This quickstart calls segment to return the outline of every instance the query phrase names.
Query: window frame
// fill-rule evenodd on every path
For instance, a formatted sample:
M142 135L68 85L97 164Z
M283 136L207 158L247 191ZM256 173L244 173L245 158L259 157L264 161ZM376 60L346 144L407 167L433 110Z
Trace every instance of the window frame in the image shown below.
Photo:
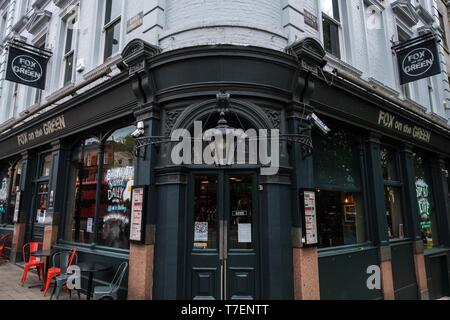
M343 61L343 42L344 44L343 34L342 13L342 4L340 0L331 0L332 2L336 1L338 8L338 13L337 13L339 20L334 17L329 16L328 14L323 11L323 7L321 7L321 36L320 34L326 52L331 55ZM337 53L329 52L326 48L324 40L324 20L327 20L331 24L335 26L337 31Z
M342 250L348 250L364 248L370 248L373 244L370 217L368 198L368 194L367 167L367 152L364 146L364 142L360 135L356 133L351 129L341 129L338 124L339 123L330 119L329 123L331 125L335 124L335 127L345 132L353 142L359 152L358 157L360 177L360 184L361 182L360 190L332 188L321 188L314 179L314 187L316 190L347 193L360 193L361 199L361 205L363 210L364 220L364 234L365 240L359 243L344 245L329 247L318 248L318 253L336 252ZM320 134L317 130L313 131Z
M80 247L85 247L91 250L98 250L128 254L130 248L126 249L106 246L102 244L98 243L99 218L100 212L101 200L96 195L95 203L95 210L93 220L93 242L89 243L84 243L66 240L66 227L67 219L73 219L72 213L66 208L66 212L63 216L60 223L60 228L62 228L62 239L57 240L59 244L63 244ZM95 191L97 195L102 192L102 185L105 154L105 144L116 131L135 124L132 122L128 122L128 125L116 125L113 129L95 134L88 134L79 139L73 144L70 152L72 157L73 153L82 141L94 138L99 141L97 152L97 161L96 184ZM66 205L68 202L70 194L66 191L64 196ZM66 171L68 178L70 175L70 166L68 166ZM133 153L133 167L135 167L135 156ZM103 157L103 161L99 160Z
M121 11L120 9L120 15L111 18L109 22L106 22L106 11L109 0L105 0L102 9L101 29L103 34L102 46L102 50L101 50L103 62L107 61L113 57L119 54L121 42L122 42L122 20L124 4L122 1ZM107 36L110 29L114 34L114 28L118 25L120 37L119 37L118 44L119 48L118 52L113 52L112 47L111 48L111 54L107 57L107 48L108 41ZM110 0L113 1L115 0Z
M68 14L62 18L64 28L63 29L64 35L64 39L62 43L62 48L61 52L62 58L62 70L61 74L63 87L69 85L74 82L76 56L77 38L77 34L76 29L70 29L69 27L71 24L71 19L79 19L79 13L77 12L73 14ZM72 66L70 72L70 80L67 80L68 76L67 71L67 67L68 61L71 56L72 58ZM68 40L69 30L72 30L70 50L67 51Z
M389 238L388 240L393 243L410 239L410 235L407 221L408 221L405 209L406 202L404 185L402 173L402 165L400 157L400 154L395 146L388 143L382 143L380 146L380 159L381 157L381 150L384 148L393 154L395 167L398 180L385 180L383 176L383 190L387 187L393 188L399 190L401 211L400 213L403 226L403 238Z

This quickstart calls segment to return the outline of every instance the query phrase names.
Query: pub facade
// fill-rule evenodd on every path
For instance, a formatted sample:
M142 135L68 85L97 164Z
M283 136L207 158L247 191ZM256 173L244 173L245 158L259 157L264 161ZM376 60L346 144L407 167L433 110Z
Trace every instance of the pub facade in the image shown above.
M302 33L296 41L275 33L270 43L249 32L245 46L231 36L211 45L208 40L193 40L195 30L170 36L172 25L177 23L175 11L185 12L179 1L167 1L167 31L161 31L159 43L140 33L122 45L123 49L107 65L115 71L83 88L72 87L61 93L61 98L22 122L3 126L0 142L0 232L12 234L8 252L12 262L20 262L22 244L32 241L42 241L45 248L78 248L79 259L99 261L112 266L128 260L130 266L127 280L122 285L121 296L130 299L435 299L449 294L450 248L450 130L444 108L435 103L433 113L417 101L400 97L399 93L378 81L364 80L357 68L338 61L334 46L322 36ZM260 174L268 163L175 163L173 155L179 141L172 138L181 129L194 134L195 123L201 121L203 130L278 130L279 163L276 174ZM431 81L430 100L445 99L440 82L443 71L409 84L411 97L422 96L422 81ZM315 27L314 17L331 18L325 2L317 8L305 0L300 10L310 12L303 27L312 33ZM141 186L144 191L141 220L133 219L133 191ZM435 61L428 59L426 63L417 62L405 69L414 77L411 69L429 68ZM382 9L402 16L406 7L392 3ZM269 7L275 2L267 1L268 7L259 7L261 18L273 10L292 10ZM436 45L439 34L424 32L420 44L432 39ZM107 271L93 281L98 285L108 280L111 276ZM368 280L374 274L380 277L380 285L370 286ZM397 49L402 53L413 45L405 40Z

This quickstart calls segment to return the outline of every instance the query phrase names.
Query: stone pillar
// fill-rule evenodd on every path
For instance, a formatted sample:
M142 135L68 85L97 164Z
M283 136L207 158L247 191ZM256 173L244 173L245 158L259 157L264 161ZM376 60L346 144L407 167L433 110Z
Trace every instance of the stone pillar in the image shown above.
M18 223L14 224L14 234L13 234L11 250L10 255L10 262L15 263L19 262L22 258L22 250L24 243L26 227L26 223L22 222L23 223Z
M294 272L294 300L320 300L319 270L318 265L318 255L316 247L310 248L293 248Z
M395 300L395 292L394 288L392 268L391 259L391 250L390 246L384 246L380 248L379 257L380 255L380 263L381 273L382 287L384 300Z
M129 274L134 276L129 276L128 283L128 300L152 300L153 276L154 254L154 245L143 245L131 243L130 248L129 262L130 266L129 270Z
M424 245L422 240L417 240L414 244L414 259L416 278L418 286L419 296L421 300L429 300L429 293L427 279L425 262L424 251Z

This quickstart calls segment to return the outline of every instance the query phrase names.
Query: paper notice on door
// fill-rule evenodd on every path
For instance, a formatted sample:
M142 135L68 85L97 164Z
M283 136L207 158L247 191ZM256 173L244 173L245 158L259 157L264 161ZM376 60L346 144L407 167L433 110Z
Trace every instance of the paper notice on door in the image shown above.
M87 221L87 226L86 231L89 233L93 233L93 218L88 218Z
M195 222L194 231L195 231L194 236L194 242L207 242L208 240L208 222Z
M252 243L252 232L251 230L252 224L238 224L238 242L241 243Z

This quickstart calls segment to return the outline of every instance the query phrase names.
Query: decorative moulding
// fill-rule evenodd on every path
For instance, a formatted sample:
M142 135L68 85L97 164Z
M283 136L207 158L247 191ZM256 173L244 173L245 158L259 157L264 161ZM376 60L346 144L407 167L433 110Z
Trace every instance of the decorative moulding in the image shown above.
M47 25L51 18L52 14L51 12L47 11L36 11L31 17L26 26L27 31L31 33L32 35L36 35L43 27Z
M65 8L67 6L73 1L71 0L53 0L54 4L61 9Z
M429 25L433 24L434 20L433 16L428 11L428 10L423 7L422 4L421 4L416 7L416 11L418 15L424 23Z
M50 0L35 0L35 1L32 6L35 9L39 10L45 6L49 1L50 3Z
M408 27L412 27L416 25L419 21L419 17L414 7L409 0L397 0L391 4L391 6L394 12L400 20L405 23Z

